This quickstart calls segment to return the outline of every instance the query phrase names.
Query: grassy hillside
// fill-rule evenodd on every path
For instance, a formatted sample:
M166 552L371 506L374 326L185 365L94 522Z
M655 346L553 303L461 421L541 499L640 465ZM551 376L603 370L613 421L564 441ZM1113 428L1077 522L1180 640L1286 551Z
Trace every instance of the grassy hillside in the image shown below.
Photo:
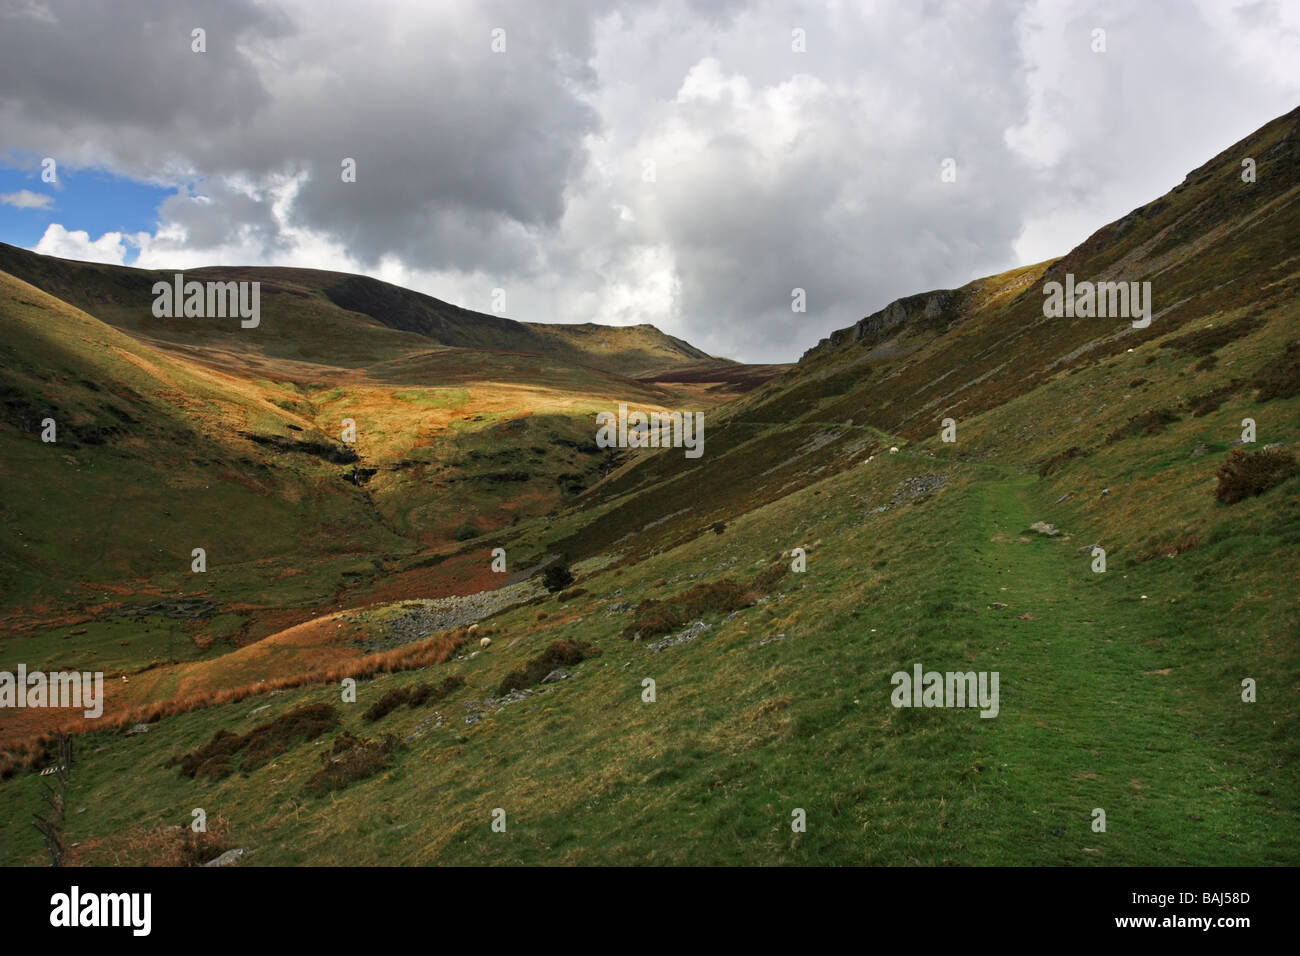
M447 601L351 604L218 658L180 662L110 688L110 715L78 737L65 834L75 864L207 859L232 846L252 849L245 865L489 863L1295 865L1300 844L1300 598L1294 586L1300 551L1300 274L1292 248L1300 227L1300 110L1212 160L1171 193L1107 227L1061 259L907 299L830 338L784 375L706 413L705 455L629 450L575 497L556 500L435 562L417 554L377 567L372 592L402 578ZM1152 282L1156 318L1146 330L1121 319L1044 319L1042 285L1062 275ZM891 676L923 670L998 673L999 709L893 707ZM33 744L10 759L0 840L5 863L42 864L40 838L26 822L40 807L38 768L51 757ZM442 415L474 387L442 380L386 405L383 434L401 434L406 406ZM315 423L380 394L358 379L354 392L309 394ZM408 533L414 488L395 485L374 504L395 532ZM556 594L541 590L536 573L552 554L564 555L576 580ZM434 352L385 365L383 373L420 379L423 361L461 363ZM184 829L198 806L214 821L197 846ZM496 544L510 555L510 575L486 571ZM592 399L566 418L591 436ZM493 446L467 445L449 480ZM1240 182L1240 158L1257 159L1258 182ZM512 402L506 383L485 390L482 401ZM356 702L343 700L343 675L358 676ZM1255 441L1242 443L1243 419L1255 422ZM153 717L146 734L121 732ZM669 389L672 374L641 387Z
M176 271L144 270L71 261L39 255L0 242L0 269L129 333L172 345L199 346L267 359L319 362L356 368L434 345L452 348L533 354L622 375L710 359L704 352L649 325L622 327L521 323L501 316L463 309L430 296L367 277L309 269L261 267L214 267L185 270L187 281L260 281L261 322L255 336L236 321L156 318L152 313L154 282L172 282Z
M5 362L0 372L0 487L7 534L0 541L1 667L96 666L115 678L178 663L212 660L335 609L409 597L429 597L497 584L478 556L491 536L570 500L612 468L620 453L595 448L590 424L596 412L624 400L648 408L715 404L726 395L695 395L695 386L657 385L536 353L449 347L351 315L319 309L305 294L289 294L251 331L198 320L151 335L137 305L123 306L140 280L134 272L23 254L15 257L75 282L81 301L121 320L125 332L7 273L0 273L0 314ZM0 739L32 731L42 712L0 711ZM204 548L209 569L201 575L191 571L192 549ZM56 442L40 440L46 419L56 421ZM345 419L355 423L355 441L343 442Z

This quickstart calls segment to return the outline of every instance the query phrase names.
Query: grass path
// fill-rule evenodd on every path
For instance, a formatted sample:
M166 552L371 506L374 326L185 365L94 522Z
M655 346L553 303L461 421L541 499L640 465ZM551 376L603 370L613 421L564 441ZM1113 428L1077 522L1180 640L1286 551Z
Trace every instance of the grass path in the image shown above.
M1009 605L982 618L1001 673L1001 714L992 720L995 760L1005 767L996 776L996 797L986 808L994 830L1002 834L1000 858L1047 863L1248 863L1253 830L1270 826L1263 807L1243 790L1247 776L1219 714L1233 703L1231 686L1213 700L1169 663L1188 657L1178 646L1180 637L1197 637L1178 620L1177 604L1143 599L1136 580L1119 567L1094 575L1080 541L1019 534L1048 510L1034 500L1034 478L1008 478L979 485L979 519L971 524L969 548L953 556L971 577L995 601ZM1106 833L1092 831L1093 808L1106 810Z

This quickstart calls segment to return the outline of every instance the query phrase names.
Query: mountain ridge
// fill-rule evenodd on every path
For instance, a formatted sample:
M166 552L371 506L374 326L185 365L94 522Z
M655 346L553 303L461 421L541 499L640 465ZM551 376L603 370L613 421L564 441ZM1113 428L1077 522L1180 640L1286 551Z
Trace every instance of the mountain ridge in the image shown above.
M149 314L154 282L171 280L178 271L201 281L261 281L263 310L275 310L277 297L290 297L362 316L393 331L412 333L445 347L491 349L544 355L621 374L634 374L707 360L723 369L740 363L710 355L648 323L631 326L531 323L463 308L428 295L371 277L325 270L272 266L207 266L188 269L143 269L63 259L0 243L0 269L117 326L136 332L168 329ZM174 326L165 333L174 340L184 340L188 333L177 333Z

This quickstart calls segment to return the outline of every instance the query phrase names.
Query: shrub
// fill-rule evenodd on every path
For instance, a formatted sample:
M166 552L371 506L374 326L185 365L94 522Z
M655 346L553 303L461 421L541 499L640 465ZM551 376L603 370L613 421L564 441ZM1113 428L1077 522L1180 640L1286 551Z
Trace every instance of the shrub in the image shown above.
M380 719L410 699L412 691L411 687L404 687L387 692L363 714L364 719L372 722Z
M458 675L450 675L437 685L425 682L417 685L400 688L387 692L362 715L368 721L377 721L404 703L413 709L428 703L437 703L465 683L465 677Z
M1181 335L1161 344L1160 348L1166 348L1196 356L1207 356L1233 341L1251 333L1261 326L1264 321L1255 317L1247 316L1232 322L1222 323Z
M710 528L715 534L721 535L726 529L726 523L719 521L711 525Z
M570 589L561 593L558 599L562 602L568 602L588 593L587 589L579 587Z
M752 582L755 587L764 592L770 592L775 586L789 571L789 567L785 560L779 559L757 575Z
M504 696L514 690L520 690L537 684L556 668L573 666L588 658L599 656L600 650L585 642L561 640L552 643L543 653L532 658L521 668L510 672L499 684L497 695Z
M168 766L179 764L183 775L193 778L201 775L216 780L230 776L236 769L251 772L284 753L294 744L316 738L337 724L338 713L332 704L323 703L301 706L255 728L244 737L225 729L218 729L209 743L191 753L170 759ZM242 752L242 765L235 767L235 759Z
M1282 355L1261 367L1251 381L1252 385L1258 388L1257 401L1263 402L1278 398L1289 398L1300 394L1300 339L1289 344Z
M338 715L333 705L324 703L301 706L286 713L268 723L255 728L245 738L245 755L241 769L247 772L257 769L288 750L294 744L314 739L334 727L338 721Z
M1047 477L1063 467L1065 463L1074 458L1086 454L1077 446L1073 446L1052 456L1039 465L1038 473L1040 477Z
M686 591L667 600L647 599L638 604L633 621L623 629L622 635L629 639L650 637L671 632L687 625L708 612L729 613L755 604L765 593L769 592L788 570L787 564L780 559L763 570L747 585L728 577L695 585Z
M1130 417L1125 424L1111 433L1106 439L1106 444L1111 444L1121 439L1141 434L1149 435L1162 433L1166 426L1178 420L1179 416L1173 409L1165 408L1158 408Z
M566 588L575 581L566 564L559 562L547 568L543 576L543 585L550 593L556 593Z
M1202 417L1217 410L1227 398L1239 389L1243 383L1239 380L1233 380L1232 382L1199 396L1188 399L1187 405L1194 417Z
M465 683L465 678L460 675L451 675L446 678L438 685L423 683L412 689L409 700L409 706L413 709L428 703L438 703Z
M1250 453L1240 448L1233 448L1217 472L1218 483L1215 492L1216 499L1225 504L1232 504L1263 493L1280 484L1300 471L1293 455L1280 449L1268 450Z
M344 731L334 742L330 752L321 754L323 767L309 778L304 785L304 792L314 797L335 790L343 789L353 782L373 776L391 765L393 755L401 745L395 736L387 734L382 742L353 736L350 732Z
M466 541L478 537L479 531L471 524L466 522L455 532L454 537L456 541Z

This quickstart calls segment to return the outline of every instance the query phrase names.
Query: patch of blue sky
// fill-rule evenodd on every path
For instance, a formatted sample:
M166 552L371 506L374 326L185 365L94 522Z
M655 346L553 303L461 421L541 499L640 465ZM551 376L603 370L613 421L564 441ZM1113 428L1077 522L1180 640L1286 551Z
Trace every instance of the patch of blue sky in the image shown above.
M57 168L57 183L43 182L39 162L34 161L25 168L0 164L0 241L25 248L34 248L51 223L58 223L69 231L85 231L93 241L110 231L130 235L156 230L158 206L177 189L132 180L98 169L73 169L63 166ZM137 250L128 244L128 264L137 257Z

